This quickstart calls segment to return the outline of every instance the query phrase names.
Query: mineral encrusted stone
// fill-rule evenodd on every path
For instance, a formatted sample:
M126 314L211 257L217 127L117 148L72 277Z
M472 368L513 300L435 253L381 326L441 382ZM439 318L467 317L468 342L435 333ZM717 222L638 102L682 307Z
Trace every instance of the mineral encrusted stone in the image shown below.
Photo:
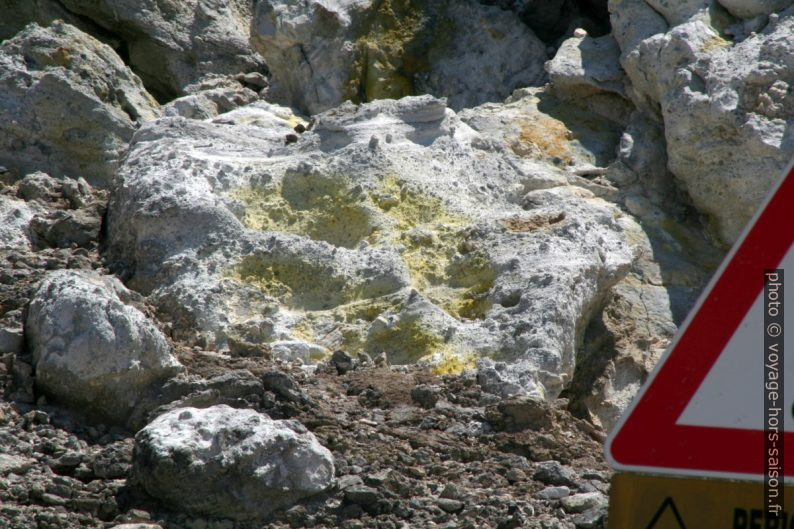
M135 440L134 472L139 482L148 493L181 510L203 515L235 519L260 518L299 499L319 493L331 486L335 474L331 452L321 445L314 436L296 421L273 420L252 410L240 410L220 405L205 409L179 408L161 415L138 433Z
M108 212L110 256L134 288L148 295L179 335L224 352L237 343L305 342L314 346L315 362L337 350L376 356L384 351L392 365L428 361L442 373L472 369L477 358L486 355L505 362L520 375L522 392L554 397L573 373L577 345L587 322L609 288L626 273L635 256L626 231L636 225L620 210L583 187L569 185L569 173L532 164L521 155L487 147L487 139L460 120L440 99L423 96L340 107L316 117L312 128L291 145L284 140L302 120L285 109L260 102L228 113L210 123L168 118L143 126L135 137ZM553 127L533 130L534 137L559 134Z

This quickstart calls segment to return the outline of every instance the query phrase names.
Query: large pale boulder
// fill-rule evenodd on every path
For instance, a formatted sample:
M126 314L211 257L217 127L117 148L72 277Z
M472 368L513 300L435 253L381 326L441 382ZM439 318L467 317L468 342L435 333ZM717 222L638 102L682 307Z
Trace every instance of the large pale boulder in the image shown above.
M3 110L3 118L0 122L0 163L23 174L45 168L54 176L83 177L94 185L109 187L115 171L135 128L141 123L159 115L159 106L144 89L138 77L129 70L111 48L68 24L56 22L45 29L33 23L13 38L0 44L0 106Z
M271 95L279 101L311 113L325 111L347 100L356 102L426 93L448 98L449 107L456 109L503 99L515 88L540 84L544 81L543 63L546 58L545 46L514 14L492 6L484 6L473 0L445 0L438 2L419 0L384 2L346 0L295 2L288 0L265 0L257 3L251 28L251 43L265 58L273 75Z
M546 63L546 69L549 74L549 79L556 92L573 98L590 95L599 92L608 92L625 96L625 75L619 63L620 49L612 34L596 38L592 38L580 28L573 37L564 41L558 49L553 59Z
M492 133L502 116L491 105L465 113L466 121L482 129L481 133L465 123L440 100L426 96L345 105L317 116L312 127L298 137L293 128L304 123L287 109L260 102L222 115L210 122L168 118L143 126L135 136L110 204L108 216L109 258L131 287L145 293L178 335L199 345L234 354L257 349L246 344L269 344L282 356L293 354L314 361L325 351L386 353L391 363L427 362L441 372L459 372L488 355L523 373L522 391L554 398L570 378L584 328L610 287L626 275L635 255L626 233L633 221L596 193L609 197L610 189L577 175L574 170L608 162L620 134L614 123L605 125L598 139L568 148L569 132L562 123L537 111L537 97L530 95L510 108L517 121L516 136L503 139Z
M668 150L668 166L687 190L695 205L713 219L715 231L728 244L736 239L794 153L794 139L788 130L794 122L794 97L790 93L790 83L794 83L794 11L790 11L780 24L742 42L733 44L721 39L715 31L699 21L673 28L660 43L660 101Z
M178 408L160 416L135 435L134 473L138 481L148 493L176 509L199 515L236 519L261 518L302 498L318 494L333 484L334 470L332 453L297 421L273 420L252 410L234 409L223 404L204 409Z
M713 232L727 245L735 240L789 160L794 150L794 141L789 131L794 115L790 85L794 80L794 64L791 60L794 43L794 8L770 14L768 24L761 23L757 32L745 36L743 31L727 31L728 17L711 2L664 3L665 9L657 9L639 0L612 0L610 4L615 38L621 49L621 63L630 81L626 91L640 109L662 121L667 145L668 167L697 208L711 219ZM782 6L770 4L764 8L768 13ZM733 40L725 40L731 33L738 36Z
M181 365L172 354L164 336L141 311L130 304L132 296L117 279L90 272L64 270L50 273L42 282L31 301L26 322L26 334L33 356L37 384L40 390L58 402L71 406L95 418L125 425L130 413L143 392L154 384L162 383L181 369Z
M237 0L220 2L212 0L148 0L144 2L129 0L63 0L62 4L71 11L90 19L103 28L122 37L128 52L129 64L143 80L149 90L163 100L186 94L183 89L208 74L222 75L253 71L267 72L265 64L249 46L248 38L251 15L251 1Z

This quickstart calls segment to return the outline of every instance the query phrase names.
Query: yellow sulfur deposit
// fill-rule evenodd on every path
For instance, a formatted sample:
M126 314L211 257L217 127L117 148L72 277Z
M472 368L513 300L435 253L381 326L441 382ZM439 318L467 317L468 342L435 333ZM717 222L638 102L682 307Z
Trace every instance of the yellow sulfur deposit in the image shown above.
M485 252L470 244L468 235L471 219L446 210L440 199L414 188L392 175L385 176L376 188L368 191L350 184L348 179L340 176L287 174L282 182L262 187L233 189L228 195L244 204L241 221L250 229L297 234L346 248L354 248L363 241L371 245L398 247L403 261L410 273L411 286L453 317L463 320L483 318L492 305L486 297L494 283L494 273ZM306 313L294 335L295 339L307 339L330 348L343 348L351 352L387 353L393 363L411 363L429 355L443 351L446 359L441 370L450 372L464 368L465 362L457 357L443 338L421 321L409 318L375 332L371 330L372 322L382 314L401 315L404 294L381 295L373 292L362 292L313 263L290 260L283 256L248 256L227 272L227 277L254 285L290 309Z

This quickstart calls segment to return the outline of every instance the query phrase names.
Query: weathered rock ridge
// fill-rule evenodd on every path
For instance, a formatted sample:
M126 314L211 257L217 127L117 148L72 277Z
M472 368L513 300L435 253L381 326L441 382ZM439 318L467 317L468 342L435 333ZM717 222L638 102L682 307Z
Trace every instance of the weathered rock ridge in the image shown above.
M427 93L448 99L449 106L454 109L473 106L483 102L501 100L516 88L541 84L544 76L545 47L532 31L509 13L494 7L484 6L473 0L429 2L418 0L399 0L354 2L347 0L297 2L269 0L257 3L252 23L251 43L265 58L274 76L272 95L275 100L313 114L327 110L349 100L360 102Z
M251 14L250 2L243 0L220 2L204 0L155 0L144 3L114 0L61 0L64 7L79 15L83 15L108 31L122 39L129 63L150 90L159 97L168 99L185 94L185 87L199 81L207 75L232 75L243 72L265 72L266 68L261 58L254 53L247 42L249 21Z
M144 126L136 134L108 210L110 251L131 286L147 294L178 333L196 343L234 353L241 343L286 347L288 359L318 360L336 348L375 356L385 351L391 363L428 361L455 372L484 356L507 362L520 375L523 390L554 398L574 371L575 352L589 318L609 288L625 275L634 257L627 232L640 229L618 209L584 188L568 185L565 171L523 167L520 157L498 151L436 99L426 96L342 107L316 117L314 127L293 144L285 144L284 138L299 120L286 109L259 104L228 113L212 124L167 118Z

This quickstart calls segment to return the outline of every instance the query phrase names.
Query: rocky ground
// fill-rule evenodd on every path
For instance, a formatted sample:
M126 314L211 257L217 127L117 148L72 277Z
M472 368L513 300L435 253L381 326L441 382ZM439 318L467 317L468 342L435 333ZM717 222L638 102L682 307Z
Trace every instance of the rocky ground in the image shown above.
M658 359L720 260L794 151L789 127L794 118L792 2L611 0L499 1L155 0L144 5L124 0L0 0L0 528L234 529L271 528L605 528L610 474L602 456L603 440Z
M2 457L2 523L9 527L125 527L125 523L158 524L162 527L502 527L602 527L605 521L609 475L601 454L603 432L566 411L564 399L549 407L521 398L500 402L481 391L473 378L440 377L422 369L367 365L339 375L333 365L312 376L295 367L267 362L230 361L202 351L185 351L181 357L195 374L225 376L223 394L239 382L251 393L242 398L203 394L189 399L189 405L205 406L211 401L258 410L274 418L296 418L332 451L337 480L332 489L275 513L270 523L234 522L228 519L181 514L141 491L132 472L133 438L128 431L85 422L48 405L4 404L1 431L5 448Z

